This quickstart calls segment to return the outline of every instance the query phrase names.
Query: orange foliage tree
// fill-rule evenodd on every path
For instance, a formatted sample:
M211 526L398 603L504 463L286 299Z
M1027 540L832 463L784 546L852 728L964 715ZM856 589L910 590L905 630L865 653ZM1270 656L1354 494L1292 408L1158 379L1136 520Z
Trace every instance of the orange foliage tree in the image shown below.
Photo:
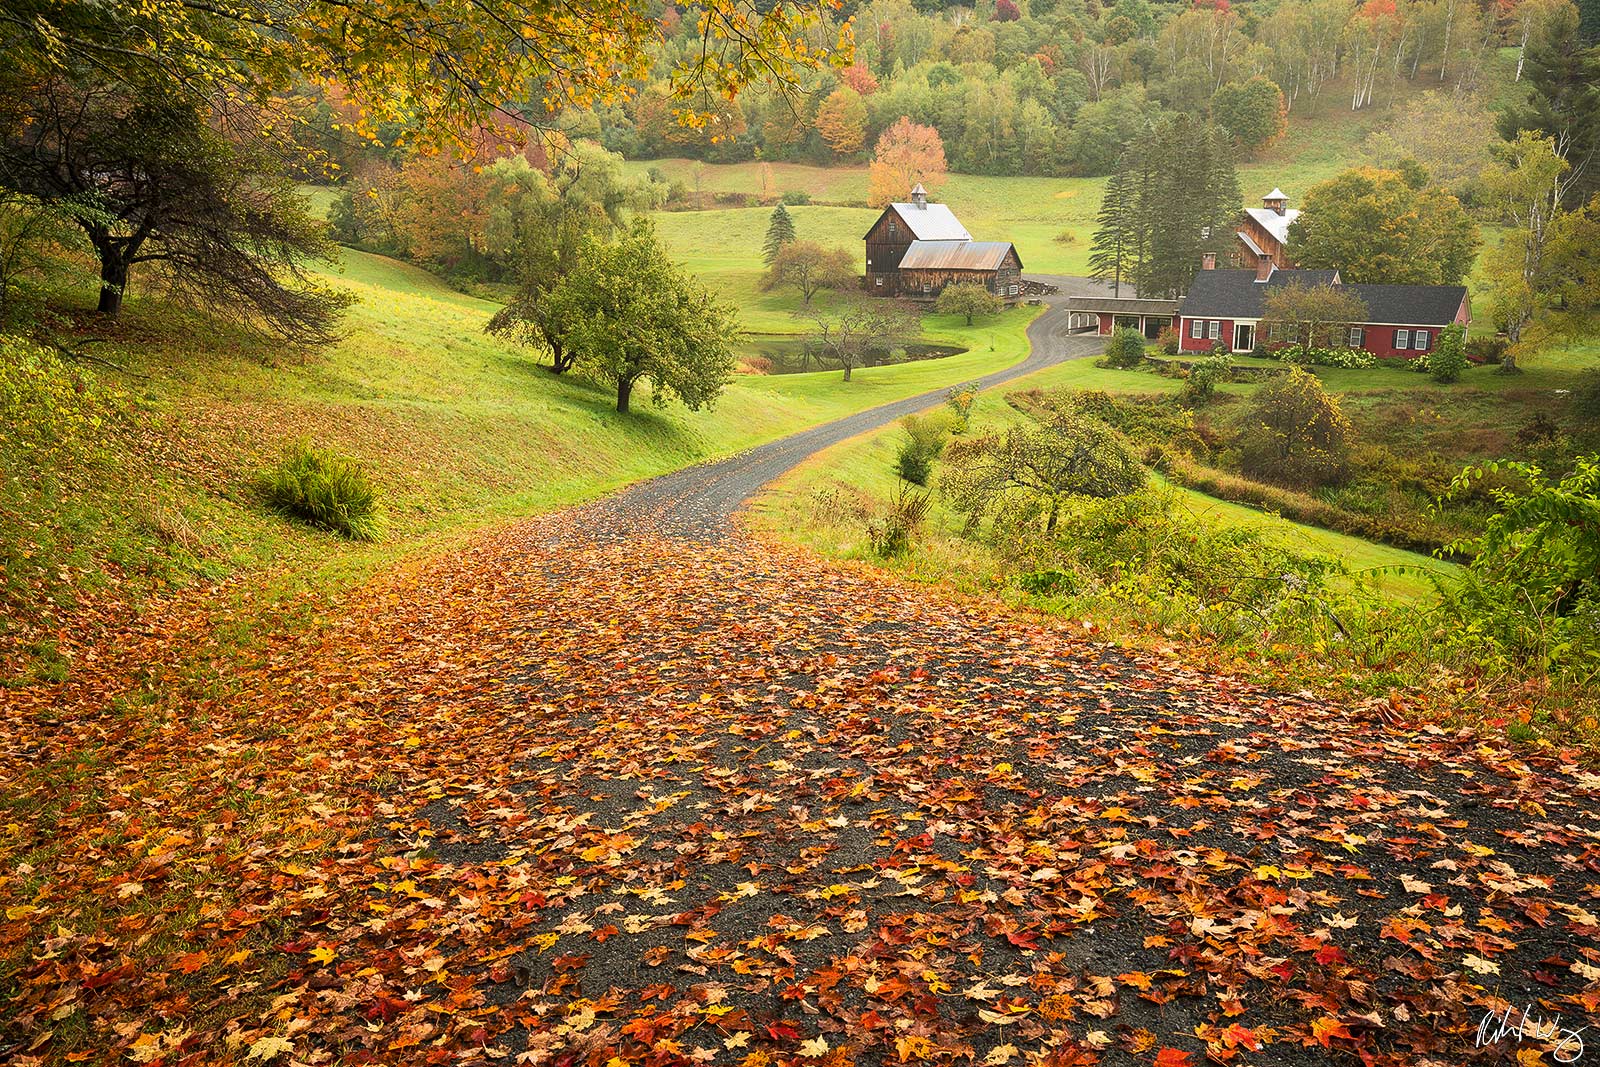
M941 139L936 129L911 122L908 117L903 116L880 135L869 171L868 201L871 206L881 207L908 195L912 187L919 182L932 194L942 185L947 173L947 163Z
M842 156L854 154L864 148L867 117L867 110L860 94L847 86L840 86L825 99L817 114L816 128L827 145L837 154Z

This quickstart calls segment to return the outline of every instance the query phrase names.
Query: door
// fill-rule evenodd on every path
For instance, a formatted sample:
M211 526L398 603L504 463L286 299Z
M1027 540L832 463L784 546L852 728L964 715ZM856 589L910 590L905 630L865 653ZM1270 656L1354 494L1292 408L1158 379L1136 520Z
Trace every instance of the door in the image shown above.
M1255 344L1255 326L1250 324L1236 324L1234 330L1234 340L1233 349L1237 352L1249 351L1253 349Z

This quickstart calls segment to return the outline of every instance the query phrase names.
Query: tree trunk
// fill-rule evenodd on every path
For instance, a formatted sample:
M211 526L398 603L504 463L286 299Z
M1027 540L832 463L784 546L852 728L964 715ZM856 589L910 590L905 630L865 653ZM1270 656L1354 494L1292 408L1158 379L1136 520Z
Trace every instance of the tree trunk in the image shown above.
M630 399L635 379L624 377L619 377L617 385L617 398L616 411L625 414L630 412Z
M102 247L99 251L101 262L101 287L98 301L97 312L115 317L120 311L127 286L129 267L127 263L116 249L109 247Z
M851 380L853 365L853 360L846 358L843 362L843 372L844 370L843 380L847 382Z

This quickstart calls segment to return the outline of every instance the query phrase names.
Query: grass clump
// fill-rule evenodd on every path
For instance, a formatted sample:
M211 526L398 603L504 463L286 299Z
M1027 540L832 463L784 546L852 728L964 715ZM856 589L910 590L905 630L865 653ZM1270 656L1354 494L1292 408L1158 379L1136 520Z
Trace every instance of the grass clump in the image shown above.
M279 464L261 475L261 489L272 510L356 541L377 541L383 530L377 490L362 466L351 458L312 445L304 438L287 446Z

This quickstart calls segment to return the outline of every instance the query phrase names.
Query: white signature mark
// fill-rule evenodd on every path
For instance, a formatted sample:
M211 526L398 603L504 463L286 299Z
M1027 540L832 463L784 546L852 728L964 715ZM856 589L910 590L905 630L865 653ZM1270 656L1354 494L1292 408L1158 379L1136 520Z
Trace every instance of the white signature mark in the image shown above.
M1584 1044L1581 1034L1588 1030L1587 1026L1574 1030L1560 1027L1560 1015L1549 1021L1530 1017L1530 1008L1524 1007L1519 1017L1513 1007L1508 1006L1503 1013L1491 1011L1484 1016L1477 1030L1476 1047L1481 1047L1513 1037L1519 1044L1525 1040L1556 1043L1550 1051L1553 1059L1559 1064L1573 1064L1583 1056Z

